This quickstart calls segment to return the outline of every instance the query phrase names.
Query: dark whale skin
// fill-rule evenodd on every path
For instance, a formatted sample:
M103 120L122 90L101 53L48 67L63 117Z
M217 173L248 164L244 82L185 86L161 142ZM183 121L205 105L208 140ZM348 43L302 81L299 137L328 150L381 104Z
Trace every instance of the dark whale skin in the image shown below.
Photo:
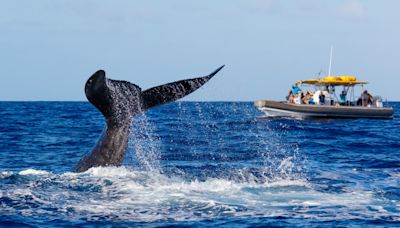
M83 172L93 167L104 166L121 166L127 149L130 127L132 120L137 113L143 112L150 108L179 99L193 92L202 86L221 70L225 66L221 66L213 72L206 76L183 80L178 81L158 86L142 91L140 87L127 81L114 80L107 78L104 70L99 70L92 75L87 81L85 85L85 94L90 103L94 105L103 115L106 121L106 126L99 140L93 150L79 161L74 171L77 172Z

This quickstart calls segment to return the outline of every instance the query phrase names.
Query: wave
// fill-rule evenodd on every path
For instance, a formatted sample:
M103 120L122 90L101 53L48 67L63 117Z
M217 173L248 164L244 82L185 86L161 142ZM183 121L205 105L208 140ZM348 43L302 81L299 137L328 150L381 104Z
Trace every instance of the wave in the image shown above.
M191 221L209 218L232 217L269 217L279 216L295 218L303 216L329 220L340 218L365 218L390 216L396 220L400 220L399 215L387 209L380 199L373 192L360 189L348 189L344 192L336 193L319 191L315 186L305 179L283 179L260 183L255 181L239 182L232 180L220 178L209 178L203 181L194 179L188 181L176 176L168 176L157 172L132 170L126 167L99 167L90 169L83 173L68 173L56 174L41 170L28 169L18 172L5 171L0 173L0 181L3 185L0 189L0 208L6 214L19 214L32 217L39 216L58 219L60 215L70 219L126 221Z
M17 174L22 175L49 175L50 173L46 171L40 170L29 169L21 171Z

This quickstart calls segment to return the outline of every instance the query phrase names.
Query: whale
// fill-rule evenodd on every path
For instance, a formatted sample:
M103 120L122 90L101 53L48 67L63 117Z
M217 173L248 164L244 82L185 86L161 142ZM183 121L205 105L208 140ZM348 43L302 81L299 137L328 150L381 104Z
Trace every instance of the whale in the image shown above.
M142 113L151 108L170 102L175 101L188 95L201 87L220 71L225 66L223 65L210 74L206 76L182 80L169 83L153 87L143 91L138 85L126 81L107 78L104 70L98 70L86 81L84 90L88 101L98 109L105 118L106 124L101 136L91 152L83 156L75 167L74 172L83 172L93 167L121 166L127 149L131 126L133 119L138 113Z

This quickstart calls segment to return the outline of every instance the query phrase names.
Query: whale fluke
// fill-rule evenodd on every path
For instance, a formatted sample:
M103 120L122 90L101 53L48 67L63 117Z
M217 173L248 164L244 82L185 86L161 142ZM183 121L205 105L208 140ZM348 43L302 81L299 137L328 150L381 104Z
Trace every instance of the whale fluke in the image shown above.
M225 65L223 65L210 74L206 76L178 81L158 86L146 90L142 92L143 99L143 107L146 109L179 99L193 92L202 86L221 70Z
M150 108L179 99L195 91L208 81L224 67L223 65L207 76L183 80L178 81L158 86L142 91L140 87L132 83L126 81L114 80L107 78L104 70L99 70L92 75L87 81L85 85L85 93L87 98L104 116L107 124L102 136L91 153L82 158L75 169L76 172L82 172L87 170L92 167L103 166L120 166L122 164L127 147L132 118L139 112L143 112Z

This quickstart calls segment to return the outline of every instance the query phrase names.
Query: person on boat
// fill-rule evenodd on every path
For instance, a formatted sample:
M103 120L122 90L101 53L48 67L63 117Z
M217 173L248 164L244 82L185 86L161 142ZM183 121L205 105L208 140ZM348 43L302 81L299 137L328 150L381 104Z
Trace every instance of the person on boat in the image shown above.
M292 86L292 91L294 95L296 95L302 90L297 86L298 84L297 83L293 85Z
M312 93L308 91L307 91L304 96L303 95L302 102L305 104L310 104L310 100L312 99Z
M319 103L320 105L324 105L325 103L325 96L323 92L321 92L319 96Z
M297 82L296 84L292 85L292 89L290 90L288 94L287 99L289 103L294 103L294 99L298 97L300 92L301 92L301 89L297 86Z
M372 104L372 98L373 98L371 94L366 90L364 90L357 102L357 105L361 106L361 105L365 107L371 104Z
M307 104L308 100L308 90L307 92L302 94L301 101L303 104Z
M288 95L287 94L286 98L288 102L289 103L293 103L293 91L291 90L289 90Z
M309 104L314 105L312 104L316 104L315 103L313 96L311 96L309 102Z
M344 90L343 90L340 95L339 98L339 104L342 105L347 105L347 99L346 101L347 92Z

